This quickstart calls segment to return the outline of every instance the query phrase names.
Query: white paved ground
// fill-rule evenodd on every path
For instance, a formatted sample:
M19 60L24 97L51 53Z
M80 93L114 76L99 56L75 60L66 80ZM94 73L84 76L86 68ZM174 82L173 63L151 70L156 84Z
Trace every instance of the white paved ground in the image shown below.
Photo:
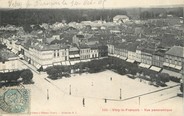
M182 99L176 96L179 91L179 87L176 87L162 91L139 97L131 98L133 99L122 101L125 99L135 96L150 92L161 89L163 89L148 85L148 83L144 82L139 82L138 78L137 80L130 79L126 76L122 76L111 71L104 71L104 72L93 74L71 75L73 76L69 78L65 78L58 80L51 80L49 79L45 80L46 74L42 75L38 75L35 73L36 77L34 78L35 84L26 87L31 88L32 95L31 110L32 113L36 112L37 113L44 112L46 113L50 112L54 112L58 115L65 113L74 113L79 115L86 114L90 114L92 115L97 114L101 114L108 115L106 114L117 115L121 115L125 113L131 114L146 113L143 111L118 111L126 108L135 109L153 108L158 107L156 108L162 109L160 108L172 109L172 112L169 113L178 112L182 110L175 107L182 106ZM83 101L82 103L83 97L85 100L85 107L83 107ZM121 93L122 100L120 101L120 87L122 94ZM163 115L169 112L162 112L162 116ZM70 91L70 84L71 86L71 95L69 95ZM105 97L108 100L105 104ZM170 83L170 85L174 85L174 83ZM173 101L169 99L177 99ZM113 77L111 82L110 77ZM155 113L161 113L160 111ZM146 112L148 114L150 112Z
M31 114L39 116L42 115L48 116L49 115L55 115L59 116L64 115L123 115L129 116L128 115L142 116L144 115L157 116L165 116L169 114L173 116L179 116L182 112L182 98L176 96L179 92L179 86L168 89L139 97L133 97L158 90L163 89L163 88L151 86L146 82L141 82L137 79L133 80L125 76L122 76L111 71L108 70L100 73L91 74L73 75L69 78L65 78L57 80L51 80L47 78L46 81L47 74L40 75L34 72L34 80L35 84L31 85L27 85L24 87L31 89ZM150 111L155 108L160 109L167 109L167 111ZM169 82L169 86L177 85L176 83ZM121 95L122 99L120 101L120 88L121 90ZM83 106L83 97L85 100L84 102L85 106ZM69 95L70 91L71 87L71 95ZM110 77L113 77L111 82ZM128 99L132 97L135 98ZM105 104L105 99L107 100Z

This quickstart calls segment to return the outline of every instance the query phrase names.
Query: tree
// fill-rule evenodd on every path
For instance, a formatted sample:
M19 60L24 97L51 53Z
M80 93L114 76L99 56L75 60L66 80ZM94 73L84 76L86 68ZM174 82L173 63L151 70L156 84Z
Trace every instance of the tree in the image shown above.
M167 81L168 83L170 79L169 78L169 74L165 73L159 73L158 76L160 78L161 82L166 83Z
M30 69L26 69L24 70L23 70L21 74L20 73L20 77L24 80L22 81L27 84L28 83L32 82L33 74L31 70Z

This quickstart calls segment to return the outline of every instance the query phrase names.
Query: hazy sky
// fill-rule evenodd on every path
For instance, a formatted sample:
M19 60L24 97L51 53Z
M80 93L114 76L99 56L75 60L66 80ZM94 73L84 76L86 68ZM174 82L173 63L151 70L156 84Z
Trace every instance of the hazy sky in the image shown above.
M160 7L171 5L171 6L174 5L184 6L184 0L0 0L0 8L118 8L137 7L157 7L162 6Z

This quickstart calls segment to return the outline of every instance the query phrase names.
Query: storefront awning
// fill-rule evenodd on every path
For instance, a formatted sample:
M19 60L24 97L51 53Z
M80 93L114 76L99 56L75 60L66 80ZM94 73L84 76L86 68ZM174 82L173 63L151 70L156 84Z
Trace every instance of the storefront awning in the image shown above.
M182 68L182 66L175 66L176 69L181 70Z
M128 58L121 56L120 55L120 59L126 60Z
M117 55L115 56L119 58L120 56L121 55Z
M55 62L57 63L53 63L53 65L61 65L61 63L59 62Z
M157 71L155 72L160 72L161 68L155 66L151 66L150 70Z
M44 70L45 69L48 67L54 66L50 64L51 65L44 65L42 66Z
M63 65L66 65L66 62L64 61L60 63Z
M169 63L165 62L162 64L165 66L169 66Z
M136 60L128 59L125 61L132 63L136 62L134 61Z
M85 60L81 60L81 62L89 62L91 60L89 59Z
M70 60L70 64L73 65L76 63L72 61L71 62Z
M21 54L18 55L20 56L18 57L23 58L23 55ZM29 60L30 60L30 59L29 58Z
M38 69L42 66L39 64L37 64L36 67Z
M80 56L79 54L77 54L73 56L77 57L81 57Z
M43 67L43 69L45 69L49 66L45 65L41 67Z
M143 68L149 68L151 65L146 64L142 63L140 63L139 66Z
M169 67L174 68L175 68L175 65L173 64L169 64Z
M66 65L70 65L70 62L68 61L66 61Z
M69 58L74 58L75 56L74 55L70 55Z

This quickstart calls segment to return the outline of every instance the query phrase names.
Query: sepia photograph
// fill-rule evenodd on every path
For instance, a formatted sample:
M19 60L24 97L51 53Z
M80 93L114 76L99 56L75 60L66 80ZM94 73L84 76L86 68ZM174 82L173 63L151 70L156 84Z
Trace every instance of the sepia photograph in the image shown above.
M184 116L183 84L184 80L184 4L183 0L117 0L21 0L0 0L0 116Z

